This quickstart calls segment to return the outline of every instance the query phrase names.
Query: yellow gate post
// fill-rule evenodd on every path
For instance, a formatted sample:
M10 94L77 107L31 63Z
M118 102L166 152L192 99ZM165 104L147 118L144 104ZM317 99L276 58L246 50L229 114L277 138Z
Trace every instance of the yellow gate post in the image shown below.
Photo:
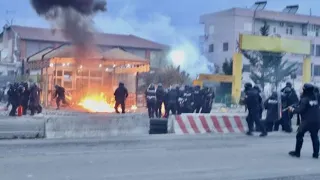
M310 83L311 81L311 60L310 56L305 56L304 60L303 61L303 83Z
M232 97L233 103L238 104L240 99L241 93L242 75L242 54L240 53L235 53L233 56L233 73L232 90Z

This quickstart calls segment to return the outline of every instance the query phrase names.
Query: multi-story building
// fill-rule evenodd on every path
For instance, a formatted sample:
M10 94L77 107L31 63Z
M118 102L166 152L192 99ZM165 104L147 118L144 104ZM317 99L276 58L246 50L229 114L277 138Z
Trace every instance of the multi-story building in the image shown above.
M297 14L298 6L288 6L281 12L265 10L266 2L261 3L263 4L256 3L254 8L234 8L209 14L202 15L200 18L200 23L204 25L204 35L200 37L200 39L203 49L203 53L208 59L221 67L221 65L225 59L231 59L233 54L237 51L239 38L239 34L260 34L260 28L264 25L265 21L270 27L269 30L269 34L274 36L305 40L311 40L312 44L311 48L312 68L312 80L315 82L320 82L320 17L309 15ZM298 55L287 54L283 57L292 63L298 63L297 80L301 80L302 70L302 63L303 57ZM244 72L249 72L250 68L248 60L244 58L243 68ZM244 73L244 79L248 80L248 73Z
M22 60L48 47L57 47L62 44L67 43L67 41L59 30L54 31L50 29L27 27L13 25L11 26L5 26L0 34L0 75L12 75L16 73L20 70ZM165 59L166 52L169 47L155 42L132 35L107 34L105 33L94 33L95 42L102 52L104 52L109 49L116 48L121 48L121 49L146 59L150 60L150 64L151 68L161 68L166 64Z

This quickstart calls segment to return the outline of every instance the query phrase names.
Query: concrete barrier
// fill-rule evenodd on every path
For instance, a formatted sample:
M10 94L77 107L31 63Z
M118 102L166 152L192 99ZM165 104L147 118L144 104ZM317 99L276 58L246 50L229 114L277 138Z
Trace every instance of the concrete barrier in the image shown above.
M46 138L80 138L97 137L116 136L120 135L125 136L148 134L149 128L149 117L145 114L112 114L108 115L86 115L75 117L52 117L47 120L46 125Z
M173 133L182 135L183 134L194 134L217 133L245 133L247 129L246 122L246 116L234 114L181 114L183 115L171 116L170 118L173 123L172 124Z
M29 117L2 117L0 120L0 139L6 139L27 138L44 138L45 136L45 119L43 118Z

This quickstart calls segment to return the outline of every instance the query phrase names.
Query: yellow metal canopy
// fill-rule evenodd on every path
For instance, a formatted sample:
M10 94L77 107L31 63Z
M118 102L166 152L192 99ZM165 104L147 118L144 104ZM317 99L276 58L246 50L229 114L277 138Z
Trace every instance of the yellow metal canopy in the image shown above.
M263 36L251 35L241 34L240 37L240 48L244 50L266 51L273 52L280 52L298 54L309 55L311 51L311 41L307 40L299 40L286 38L272 37Z

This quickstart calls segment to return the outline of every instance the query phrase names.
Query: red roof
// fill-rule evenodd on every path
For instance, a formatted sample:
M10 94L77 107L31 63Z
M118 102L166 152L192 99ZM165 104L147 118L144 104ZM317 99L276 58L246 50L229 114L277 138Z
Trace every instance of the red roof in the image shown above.
M167 49L170 47L169 46L161 44L145 39L132 35L109 34L105 33L95 33L95 41L98 45L109 46L114 46L134 48L153 49L158 50L162 50ZM21 39L30 40L42 41L61 42L68 42L64 37L60 30L56 30L54 34L53 31L50 29L41 28L29 27L13 25L11 28L18 33Z

